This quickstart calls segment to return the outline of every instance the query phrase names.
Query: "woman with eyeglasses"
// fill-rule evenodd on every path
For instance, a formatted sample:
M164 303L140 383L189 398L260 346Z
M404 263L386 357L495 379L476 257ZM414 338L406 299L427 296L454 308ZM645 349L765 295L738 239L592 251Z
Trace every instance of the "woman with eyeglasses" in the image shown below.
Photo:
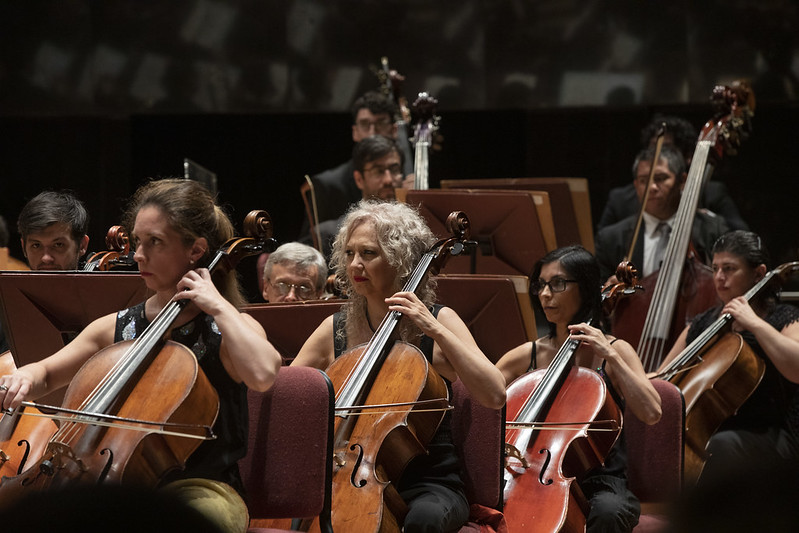
M712 264L716 292L722 304L697 316L681 334L659 369L663 369L723 314L728 313L734 318L730 325L765 363L765 374L756 389L732 417L725 421L717 432L711 437L707 447L708 458L699 481L725 475L741 465L755 461L799 461L799 396L797 384L799 380L799 309L792 305L778 302L776 288L771 285L749 301L742 296L767 274L768 253L757 234L748 231L738 230L723 234L712 247Z
M602 376L619 408L623 412L625 403L637 417L647 424L655 424L661 417L660 397L649 381L635 351L629 343L605 334L597 325L589 325L589 321L599 322L601 311L601 284L598 264L592 254L580 246L569 246L552 251L537 262L533 271L531 291L538 296L538 301L546 317L549 329L547 335L532 342L528 342L507 352L496 364L508 384L528 372L547 368L565 341L569 338L582 342L572 358L572 364L594 370ZM590 505L590 510L586 518L587 531L631 531L638 521L641 505L626 485L626 449L623 432L606 458L604 465L593 469L578 483Z

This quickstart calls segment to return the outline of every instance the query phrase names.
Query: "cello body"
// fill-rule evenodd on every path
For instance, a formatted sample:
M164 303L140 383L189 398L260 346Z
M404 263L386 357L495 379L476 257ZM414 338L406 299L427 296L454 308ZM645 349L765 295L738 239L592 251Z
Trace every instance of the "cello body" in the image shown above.
M18 475L25 469L25 465L38 460L42 456L49 440L59 427L49 418L34 416L24 416L18 413L13 415L4 413L0 415L0 486L5 478ZM0 375L9 374L16 369L11 352L0 353ZM19 410L42 414L35 408L20 406Z
M765 374L765 362L756 355L739 334L729 332L725 334L703 353L701 363L669 379L673 383L682 391L685 400L686 418L685 426L684 475L687 483L694 483L699 477L707 459L706 448L710 439L724 421L734 415L755 390Z
M616 420L621 425L622 413L608 392L603 379L594 371L581 367L571 366L555 398L551 402L542 420L520 420L520 412L531 395L541 384L548 370L542 369L525 374L513 381L507 389L506 417L509 427L515 422L560 424L575 421L581 422L551 429L517 429L510 427L506 431L506 444L515 447L520 456L509 453L505 460L504 515L511 531L558 532L584 531L588 505L577 482L584 473L602 463L619 435L618 431L588 433L593 420Z
M427 444L435 433L444 415L442 410L429 410L409 405L401 408L393 407L380 410L372 414L368 408L353 417L339 412L335 418L334 465L332 500L333 530L357 533L399 531L406 511L405 504L394 486L400 478L405 467L413 457L425 453ZM406 343L396 343L389 352L363 404L376 405L413 403L422 400L449 399L447 387L443 379L429 364L419 349ZM340 390L363 351L363 346L352 349L339 357L326 371L336 391ZM311 531L318 531L318 522L314 521Z
M55 489L77 483L130 483L153 487L170 470L183 467L187 458L200 444L201 440L94 425L85 422L89 415L81 415L81 422L62 422L58 432L51 438L41 458L18 476L4 480L0 488L0 503L4 507L31 490ZM196 357L189 349L178 343L167 341L166 346L156 353L145 369L112 409L117 416L177 423L212 425L217 416L219 404L216 392L198 366ZM67 409L79 409L101 379L114 367L133 341L123 341L103 349L84 364L69 386L63 404Z

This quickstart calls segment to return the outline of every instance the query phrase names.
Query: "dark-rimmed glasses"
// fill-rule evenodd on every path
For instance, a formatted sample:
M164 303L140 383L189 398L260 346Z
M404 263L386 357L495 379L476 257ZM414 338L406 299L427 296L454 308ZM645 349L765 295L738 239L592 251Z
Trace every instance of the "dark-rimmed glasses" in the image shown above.
M554 277L548 282L542 279L537 280L531 284L531 291L536 295L541 293L545 287L549 287L551 293L557 293L565 291L567 287L567 283L576 283L578 280L566 279L558 277Z

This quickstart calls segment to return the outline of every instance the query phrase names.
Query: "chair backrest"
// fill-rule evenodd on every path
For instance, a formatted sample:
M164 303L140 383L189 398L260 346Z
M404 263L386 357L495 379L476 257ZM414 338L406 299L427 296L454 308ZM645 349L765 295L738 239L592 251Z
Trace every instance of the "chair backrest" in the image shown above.
M474 400L463 382L457 381L453 385L453 405L452 424L453 438L464 467L464 477L467 498L470 504L477 504L499 510L502 510L502 495L505 425L505 416L504 409L492 409L484 407Z
M683 397L681 392L672 382L654 378L651 382L661 397L662 413L660 421L653 425L647 425L639 420L627 409L624 415L624 420L628 458L628 486L643 504L667 502L681 492L683 481L683 459L685 410Z
M248 454L238 463L248 498L251 518L308 518L319 516L323 531L329 530L331 504L334 394L332 385L327 375L316 369L304 367L281 367L275 382L270 390L263 393L248 390L249 420Z

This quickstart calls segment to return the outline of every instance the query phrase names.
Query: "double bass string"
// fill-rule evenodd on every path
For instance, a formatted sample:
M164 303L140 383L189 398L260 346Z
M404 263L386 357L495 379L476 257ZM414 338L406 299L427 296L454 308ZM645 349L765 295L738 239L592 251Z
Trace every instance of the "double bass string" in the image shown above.
M642 331L637 351L648 371L654 370L659 364L666 349L671 319L674 313L680 290L674 290L680 283L687 250L690 240L692 223L703 184L711 167L706 165L710 149L715 143L715 139L699 141L689 170L678 211L675 216L674 229L670 237L663 264L660 269L650 305Z

